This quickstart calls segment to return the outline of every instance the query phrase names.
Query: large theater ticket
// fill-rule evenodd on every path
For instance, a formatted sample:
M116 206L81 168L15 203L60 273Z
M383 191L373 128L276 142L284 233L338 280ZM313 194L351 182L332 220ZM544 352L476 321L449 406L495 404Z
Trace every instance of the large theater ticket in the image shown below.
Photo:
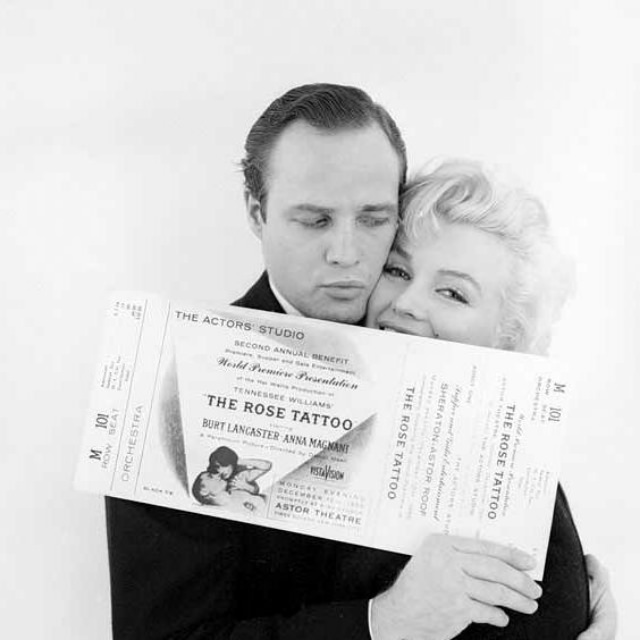
M218 307L169 301L146 294L119 294L110 302L103 342L75 480L79 489L131 500L410 554L427 534L437 532L476 537L517 546L539 560L533 578L542 576L554 505L570 387L560 363L550 359L234 307Z

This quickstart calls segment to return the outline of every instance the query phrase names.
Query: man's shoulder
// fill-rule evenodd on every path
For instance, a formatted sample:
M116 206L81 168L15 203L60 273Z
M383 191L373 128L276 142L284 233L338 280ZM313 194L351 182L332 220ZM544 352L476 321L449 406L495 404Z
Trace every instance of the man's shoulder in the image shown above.
M266 270L246 293L240 298L234 301L231 305L235 306L279 313L284 313L284 310L276 298L269 284L268 276Z

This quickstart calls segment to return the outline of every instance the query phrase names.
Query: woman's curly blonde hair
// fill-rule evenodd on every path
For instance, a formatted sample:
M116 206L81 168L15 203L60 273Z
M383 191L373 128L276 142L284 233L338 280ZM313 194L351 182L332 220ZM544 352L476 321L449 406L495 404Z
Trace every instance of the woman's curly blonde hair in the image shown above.
M498 347L503 349L545 355L550 343L552 329L573 286L574 281L572 264L559 250L550 233L548 216L540 201L524 190L500 183L480 164L472 161L449 159L421 171L410 178L401 196L402 223L397 241L401 244L408 239L414 241L426 232L437 233L440 224L465 224L496 236L505 244L514 258L514 266L509 284L503 294L503 307L498 334Z

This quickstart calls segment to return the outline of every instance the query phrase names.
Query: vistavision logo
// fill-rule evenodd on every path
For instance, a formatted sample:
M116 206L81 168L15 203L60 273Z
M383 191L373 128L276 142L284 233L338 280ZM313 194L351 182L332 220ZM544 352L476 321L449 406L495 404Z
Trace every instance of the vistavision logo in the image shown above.
M322 466L318 466L310 465L310 474L315 477L321 478L327 480L344 480L344 472L339 470L335 469L329 465Z

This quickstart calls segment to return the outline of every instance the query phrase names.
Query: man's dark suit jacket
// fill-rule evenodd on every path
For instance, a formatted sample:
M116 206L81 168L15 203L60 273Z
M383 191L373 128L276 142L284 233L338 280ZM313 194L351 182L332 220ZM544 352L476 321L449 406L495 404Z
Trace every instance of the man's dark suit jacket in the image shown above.
M134 639L222 639L369 640L367 617L368 599L389 587L407 560L407 556L118 499L106 498L106 506L111 586L113 632L115 640ZM573 640L588 624L588 584L581 545L562 488L558 490L542 595L537 612L531 616L510 612L511 623L503 630L487 625L471 625L458 638L462 640L499 639ZM264 274L245 296L234 303L239 306L283 313Z

